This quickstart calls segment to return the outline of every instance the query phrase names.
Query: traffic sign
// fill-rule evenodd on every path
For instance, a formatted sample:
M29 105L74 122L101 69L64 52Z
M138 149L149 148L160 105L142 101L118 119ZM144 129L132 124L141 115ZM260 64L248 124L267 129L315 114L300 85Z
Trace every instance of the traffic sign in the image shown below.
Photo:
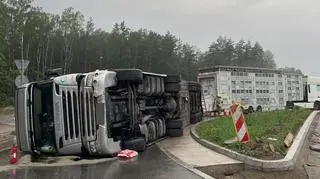
M18 87L25 84L29 82L28 78L24 75L20 75L16 77L15 82L16 86Z
M20 70L22 74L23 74L25 70L28 66L29 64L29 60L16 60L14 61L18 69L19 70Z

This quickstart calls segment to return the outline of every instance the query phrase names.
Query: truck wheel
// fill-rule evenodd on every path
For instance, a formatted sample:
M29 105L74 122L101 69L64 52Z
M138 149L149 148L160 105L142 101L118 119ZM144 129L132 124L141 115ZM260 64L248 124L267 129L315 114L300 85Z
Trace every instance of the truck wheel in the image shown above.
M254 111L254 110L253 106L249 106L248 108L248 112L251 113L255 112Z
M180 76L176 75L167 75L167 77L165 79L165 83L180 83L181 81Z
M159 137L162 137L164 134L164 128L165 124L162 119L157 119L157 120L159 123L159 128L158 129L159 133Z
M320 101L315 101L314 104L314 109L316 110L320 110Z
M127 81L139 83L143 80L143 75L141 70L137 69L117 69L113 71L117 72L116 73L117 79L120 81Z
M168 136L173 137L178 137L183 136L183 129L168 129L167 132Z
M243 113L245 113L245 110L243 106L240 106Z
M288 109L293 109L294 107L294 102L290 101L287 101L286 104L285 108Z
M262 106L259 105L259 107L258 105L256 111L258 112L262 112Z
M165 84L165 91L168 92L179 92L181 89L181 87L179 83L169 83Z
M146 146L146 142L144 138L143 137L139 137L139 138L129 140L125 141L124 141L123 145L123 149L127 149L132 150L139 152L141 152L145 150Z
M182 119L176 119L174 120L168 120L167 123L167 128L170 129L181 129L183 127L183 123Z
M202 113L201 112L196 114L195 115L197 123L198 122L202 121Z

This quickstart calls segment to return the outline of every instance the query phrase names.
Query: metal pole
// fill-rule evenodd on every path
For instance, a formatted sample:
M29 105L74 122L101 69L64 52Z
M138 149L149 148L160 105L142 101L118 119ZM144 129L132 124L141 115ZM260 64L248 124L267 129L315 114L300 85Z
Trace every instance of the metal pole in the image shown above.
M24 48L24 43L23 45L24 41L24 34L22 31L21 45L21 59L22 57L21 64L21 73L20 71L21 74L20 79L22 83L22 77L24 70L23 72L22 68L24 64L24 54L23 56L24 52L23 54Z
M99 59L101 60L99 60L100 64L99 65L100 70L102 70L102 61L103 57L101 55Z

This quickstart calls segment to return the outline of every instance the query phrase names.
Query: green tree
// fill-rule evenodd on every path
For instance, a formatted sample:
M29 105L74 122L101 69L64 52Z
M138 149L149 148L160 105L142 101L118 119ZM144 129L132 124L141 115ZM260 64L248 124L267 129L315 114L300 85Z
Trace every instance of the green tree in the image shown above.
M71 71L71 65L73 58L74 45L77 41L80 35L80 32L83 31L84 16L78 11L75 12L73 8L71 7L69 8L68 8L63 11L59 21L59 25L62 36L64 40L63 44L63 53L64 73L72 72Z

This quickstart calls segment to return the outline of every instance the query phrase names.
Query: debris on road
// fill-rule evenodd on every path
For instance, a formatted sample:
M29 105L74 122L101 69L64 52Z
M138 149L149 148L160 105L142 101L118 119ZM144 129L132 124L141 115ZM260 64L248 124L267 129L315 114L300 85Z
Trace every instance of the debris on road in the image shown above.
M238 138L236 137L234 137L230 139L224 141L224 144L231 144L237 142L238 142Z
M286 137L284 141L285 146L288 148L291 146L293 139L294 136L293 135L291 132L289 132Z
M117 154L118 159L121 160L129 160L133 159L133 160L137 158L138 154L139 153L133 150L130 150L126 149L121 151Z

